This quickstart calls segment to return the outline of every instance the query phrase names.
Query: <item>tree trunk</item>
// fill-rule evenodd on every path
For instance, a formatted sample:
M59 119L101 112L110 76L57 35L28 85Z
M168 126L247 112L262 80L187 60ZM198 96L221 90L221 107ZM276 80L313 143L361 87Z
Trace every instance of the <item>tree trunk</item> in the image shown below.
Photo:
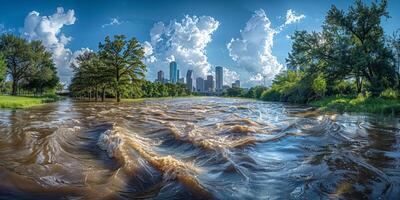
M117 102L120 102L121 98L120 100L120 92L117 88Z
M15 96L17 95L17 82L14 78L12 82L12 95Z
M96 85L95 92L95 101L98 101L98 87Z
M101 101L104 102L105 98L105 87L103 87L102 90L102 94Z

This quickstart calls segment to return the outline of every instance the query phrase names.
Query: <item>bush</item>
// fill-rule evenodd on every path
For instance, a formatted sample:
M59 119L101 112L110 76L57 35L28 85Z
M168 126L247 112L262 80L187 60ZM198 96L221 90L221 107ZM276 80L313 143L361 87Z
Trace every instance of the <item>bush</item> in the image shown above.
M387 99L397 99L398 97L399 96L397 91L393 89L389 88L387 89L386 89L380 93L380 97Z

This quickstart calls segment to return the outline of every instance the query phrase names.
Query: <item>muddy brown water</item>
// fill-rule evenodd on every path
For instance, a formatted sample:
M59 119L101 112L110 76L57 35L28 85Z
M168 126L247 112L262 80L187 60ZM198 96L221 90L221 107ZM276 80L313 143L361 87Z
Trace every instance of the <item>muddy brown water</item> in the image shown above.
M69 100L23 110L0 110L0 199L379 199L398 199L400 195L400 139L399 118L378 116L318 113L306 107L275 103L239 99L211 98L184 98L125 103L92 103L76 102Z

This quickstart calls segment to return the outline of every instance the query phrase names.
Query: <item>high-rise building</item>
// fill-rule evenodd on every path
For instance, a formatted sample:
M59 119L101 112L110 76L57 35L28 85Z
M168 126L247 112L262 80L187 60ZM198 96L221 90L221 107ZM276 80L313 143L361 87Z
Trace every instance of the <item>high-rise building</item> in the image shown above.
M196 80L196 91L199 92L204 92L204 79L200 77L199 76Z
M235 82L236 86L240 88L241 87L240 82L240 80L236 80Z
M177 69L177 79L178 83L180 79L180 71L181 70Z
M177 83L178 79L177 68L177 63L174 61L170 63L170 83L174 83L173 84Z
M188 70L186 76L186 83L188 90L193 91L193 70Z
M179 77L178 83L184 84L185 82L185 81L184 77L180 78Z
M214 82L213 77L212 75L208 75L206 80L204 84L205 90L205 92L213 92L214 90Z
M164 73L161 69L159 72L158 70L157 77L157 82L162 83L164 83Z
M232 88L236 88L234 87L240 88L240 80L236 80L233 84L232 82Z
M215 90L218 94L222 92L223 82L223 67L219 66L218 65L215 69L215 75L216 79Z

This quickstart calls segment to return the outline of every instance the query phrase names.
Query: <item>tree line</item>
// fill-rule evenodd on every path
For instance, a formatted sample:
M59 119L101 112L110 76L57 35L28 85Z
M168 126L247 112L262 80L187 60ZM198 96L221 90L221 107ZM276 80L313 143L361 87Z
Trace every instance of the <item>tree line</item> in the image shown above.
M10 34L4 34L0 36L0 89L2 93L9 93L12 95L17 95L24 91L35 95L42 95L45 91L54 89L55 87L59 85L59 79L57 75L57 71L52 59L52 54L46 50L41 41L27 41L26 39Z
M264 90L259 98L264 100L306 103L329 96L341 95L354 96L388 97L397 98L399 89L400 55L400 32L396 31L391 35L385 34L381 21L390 17L387 8L387 1L373 2L369 4L364 3L360 0L356 0L354 4L349 7L347 11L338 9L334 4L328 11L321 32L296 31L291 37L293 42L292 49L287 58L288 69L275 77L271 87Z
M176 96L182 96L190 93L183 84L170 84L152 83L144 79L145 77L146 67L143 62L144 56L143 48L136 38L127 39L125 35L115 35L112 40L108 35L103 42L99 44L99 48L98 52L85 52L77 57L76 62L71 65L73 69L74 73L71 83L69 87L71 93L74 97L98 101L99 100L103 101L108 97L115 97L118 103L123 98L153 97Z

